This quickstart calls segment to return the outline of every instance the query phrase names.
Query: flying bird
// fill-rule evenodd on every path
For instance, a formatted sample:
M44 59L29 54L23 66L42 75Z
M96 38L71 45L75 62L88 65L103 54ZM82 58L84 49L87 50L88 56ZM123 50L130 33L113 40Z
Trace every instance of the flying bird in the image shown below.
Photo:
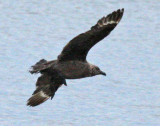
M37 80L36 85L36 89L28 100L27 105L30 106L36 106L44 102L50 98L52 99L54 97L55 93L58 89L60 87L64 84L66 86L67 86L66 79L76 79L95 76L96 75L102 75L106 76L106 73L102 71L99 67L90 63L86 60L87 55L90 49L97 43L106 37L117 25L120 21L123 15L124 9L117 9L119 10L115 11L108 15L98 20L97 24L91 27L90 30L86 31L86 32L79 35L72 39L63 49L61 53L57 58L56 60L48 61L44 59L41 60L31 67L30 73L34 74L35 73L40 73L41 75Z

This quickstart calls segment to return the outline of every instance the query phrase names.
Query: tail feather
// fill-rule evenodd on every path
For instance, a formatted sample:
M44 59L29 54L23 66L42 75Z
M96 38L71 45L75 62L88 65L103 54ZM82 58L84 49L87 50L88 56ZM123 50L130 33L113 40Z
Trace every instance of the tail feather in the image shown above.
M49 96L42 91L41 91L33 95L32 96L32 97L28 99L27 105L30 106L32 106L33 107L38 105L44 102L50 98L50 96Z
M52 61L48 61L44 59L41 59L40 61L35 64L36 65L31 66L31 69L28 71L32 74L37 73L44 71L44 70L49 68L50 67L51 67L54 62L54 60Z

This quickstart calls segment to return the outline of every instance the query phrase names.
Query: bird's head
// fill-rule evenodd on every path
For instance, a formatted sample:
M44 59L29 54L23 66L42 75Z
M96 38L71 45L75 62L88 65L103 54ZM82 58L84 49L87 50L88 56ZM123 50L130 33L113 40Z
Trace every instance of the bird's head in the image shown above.
M91 75L93 76L98 75L102 75L106 76L106 73L101 70L100 69L100 68L96 66L92 66L92 70Z

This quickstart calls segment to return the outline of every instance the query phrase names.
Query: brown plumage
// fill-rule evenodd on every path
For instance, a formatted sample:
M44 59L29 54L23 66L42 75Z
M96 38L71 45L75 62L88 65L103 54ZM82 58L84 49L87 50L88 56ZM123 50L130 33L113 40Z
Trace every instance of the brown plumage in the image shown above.
M53 70L54 71L50 70L52 71L47 71L42 74L37 80L36 85L36 89L33 93L31 98L27 100L29 101L28 102L27 105L31 106L35 106L40 104L47 100L51 97L51 99L54 97L55 93L62 84L66 85L66 82L64 78L55 71Z
M88 31L79 35L74 38L66 45L62 51L63 52L59 55L58 60L62 61L71 60L78 60L85 61L86 59L87 54L90 49L97 43L101 40L103 39L114 29L121 19L123 15L124 9L120 10L120 9L118 10L113 12L107 16L100 19L95 26L91 27L92 28Z
M94 76L97 75L107 75L96 66L87 62L86 58L89 51L93 46L101 40L105 38L116 26L120 21L123 15L124 9L120 9L118 10L113 12L107 16L102 18L98 21L96 25L92 26L90 30L77 36L70 41L63 49L57 60L49 61L47 61L43 59L41 60L33 66L30 72L31 73L41 73L41 75L38 79L36 85L36 89L28 100L27 105L32 106L36 106L44 102L48 99L51 98L51 100L54 96L59 87L63 85L67 85L65 79L75 79Z

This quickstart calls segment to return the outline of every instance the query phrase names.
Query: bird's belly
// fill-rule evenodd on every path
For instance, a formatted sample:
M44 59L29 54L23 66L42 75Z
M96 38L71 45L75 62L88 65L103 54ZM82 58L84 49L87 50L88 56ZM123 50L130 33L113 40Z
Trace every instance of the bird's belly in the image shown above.
M67 79L77 79L87 77L89 76L89 69L88 71L89 67L88 69L89 66L85 63L81 62L69 61L67 62L65 62L58 65L58 71L60 71L63 76Z

